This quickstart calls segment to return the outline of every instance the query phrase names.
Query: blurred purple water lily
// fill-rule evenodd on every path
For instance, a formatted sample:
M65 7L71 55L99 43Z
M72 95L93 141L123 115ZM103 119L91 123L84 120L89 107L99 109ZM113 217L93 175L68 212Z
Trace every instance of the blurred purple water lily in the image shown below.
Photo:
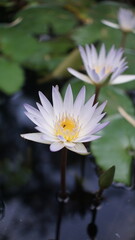
M107 20L102 20L101 22L106 25L113 28L118 29L120 29L125 32L131 32L135 33L135 17L134 13L130 10L128 9L120 8L118 12L118 24L112 22Z
M79 49L84 66L87 75L79 72L71 68L68 68L68 71L73 75L81 80L90 84L101 86L105 84L109 84L110 85L115 84L119 84L123 83L128 82L135 79L135 75L121 75L128 67L127 68L127 63L124 57L123 56L123 49L121 48L120 47L117 51L113 45L112 47L108 53L107 55L106 51L105 46L103 43L99 52L99 56L94 45L86 45L84 49L82 46L79 46Z

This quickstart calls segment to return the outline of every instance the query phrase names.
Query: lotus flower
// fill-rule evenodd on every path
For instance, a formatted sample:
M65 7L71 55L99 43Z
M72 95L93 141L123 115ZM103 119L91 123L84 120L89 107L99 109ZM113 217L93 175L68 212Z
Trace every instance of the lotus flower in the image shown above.
M135 33L135 17L134 13L130 10L128 9L120 8L118 14L118 24L105 20L102 20L102 23L108 26L116 29L120 29L124 32L131 32Z
M30 120L36 125L35 129L39 131L35 133L22 134L21 136L26 139L37 142L46 144L50 144L50 150L54 152L58 151L64 147L74 152L84 155L88 154L87 150L83 143L95 140L101 136L94 135L98 132L108 124L109 122L99 123L102 118L104 117L105 113L102 113L103 109L105 108L106 102L102 103L99 107L98 104L93 105L94 99L94 94L85 104L85 87L82 88L78 94L74 102L73 101L73 95L72 90L70 85L68 85L65 96L63 101L57 86L52 88L52 96L53 106L47 99L41 91L39 94L41 104L37 103L38 110L28 104L24 105L27 111L25 113Z
M68 68L68 70L71 74L85 82L95 85L101 86L105 84L111 84L109 85L115 84L119 84L123 83L128 82L135 79L135 75L119 75L122 73L127 69L127 62L126 62L124 57L122 57L123 53L123 49L121 48L120 47L117 51L113 45L107 55L106 52L105 46L106 45L102 44L99 54L99 56L94 45L89 46L88 44L84 49L82 46L79 46L79 49L81 56L87 75L79 72L71 68Z

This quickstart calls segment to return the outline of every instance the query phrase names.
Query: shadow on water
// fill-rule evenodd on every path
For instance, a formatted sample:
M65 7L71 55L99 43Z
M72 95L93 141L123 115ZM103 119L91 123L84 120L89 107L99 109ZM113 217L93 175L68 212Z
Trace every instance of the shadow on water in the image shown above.
M60 178L59 173L60 169L59 152L55 154L50 152L48 146L36 143L28 142L20 138L20 133L33 130L33 126L30 121L26 119L23 113L23 103L27 102L32 104L33 100L25 94L21 92L11 98L6 99L4 95L1 101L0 123L0 130L1 134L0 141L0 231L0 240L75 240L113 240L117 239L128 240L135 240L135 190L117 186L112 186L103 192L103 198L98 207L94 205L94 201L95 193L98 189L98 178L95 164L91 156L85 159L77 154L69 152L68 155L67 178L67 188L70 193L70 199L66 204L58 202L57 197L59 190Z

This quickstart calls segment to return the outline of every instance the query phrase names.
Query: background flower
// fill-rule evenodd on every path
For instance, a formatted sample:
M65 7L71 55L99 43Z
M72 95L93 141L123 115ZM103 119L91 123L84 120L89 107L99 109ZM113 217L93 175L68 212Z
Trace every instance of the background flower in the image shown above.
M76 152L80 154L88 154L87 150L83 143L86 142L92 141L99 138L101 136L94 135L99 131L106 126L109 122L99 123L106 113L102 113L102 112L107 102L105 102L97 108L97 103L93 106L94 98L94 94L85 104L85 87L82 88L76 98L73 104L73 96L70 84L67 88L65 95L64 100L62 100L60 93L57 87L52 87L52 91L53 107L43 93L39 92L39 96L42 104L37 103L38 110L34 108L29 105L25 105L26 110L27 110L26 114L30 120L36 124L36 129L40 132L36 133L23 134L22 137L33 141L48 144L50 144L50 151L57 151L65 147L70 150Z
M94 45L88 45L84 48L81 46L79 46L79 49L84 66L87 73L87 75L86 75L75 70L71 68L68 68L68 70L71 74L85 82L95 85L113 84L118 84L127 82L135 79L135 75L119 75L122 73L127 69L127 63L122 55L123 55L123 49L121 48L120 47L117 51L113 45L107 55L106 52L105 46L106 45L102 44L99 54L99 56Z
M125 32L131 32L135 33L135 17L134 13L130 10L128 9L120 8L118 14L118 24L105 20L102 20L102 23L113 28L120 29Z

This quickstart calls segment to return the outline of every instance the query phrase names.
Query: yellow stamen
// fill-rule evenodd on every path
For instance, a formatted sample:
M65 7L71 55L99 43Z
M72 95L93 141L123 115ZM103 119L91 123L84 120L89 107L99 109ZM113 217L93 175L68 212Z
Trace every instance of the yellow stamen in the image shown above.
M94 68L97 74L99 74L103 68L103 66L95 66L95 68ZM105 69L105 74L111 73L112 71L112 67L110 66L106 66Z
M67 117L62 117L62 119L58 120L55 125L55 135L58 136L62 136L66 141L70 142L74 140L78 137L79 133L79 126L78 121L77 121L71 117L69 116L70 117L65 116Z

